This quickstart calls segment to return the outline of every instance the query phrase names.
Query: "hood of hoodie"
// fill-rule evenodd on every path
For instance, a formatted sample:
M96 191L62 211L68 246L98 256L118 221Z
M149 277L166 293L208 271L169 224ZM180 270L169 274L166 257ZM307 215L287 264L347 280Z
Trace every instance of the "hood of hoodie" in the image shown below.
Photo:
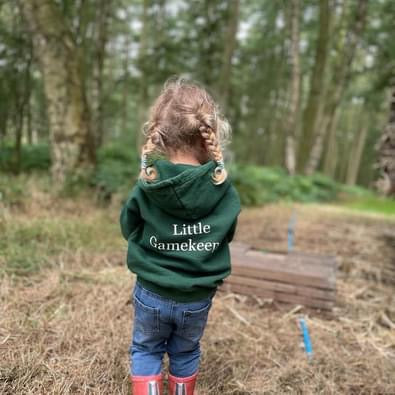
M210 161L202 165L176 164L166 160L160 159L153 162L153 164L158 173L158 179L152 182L148 182L141 179L137 182L148 198L152 201L164 211L176 217L186 219L197 219L206 216L212 211L222 198L230 186L230 182L227 180L220 185L214 185L211 178L216 165L215 161Z

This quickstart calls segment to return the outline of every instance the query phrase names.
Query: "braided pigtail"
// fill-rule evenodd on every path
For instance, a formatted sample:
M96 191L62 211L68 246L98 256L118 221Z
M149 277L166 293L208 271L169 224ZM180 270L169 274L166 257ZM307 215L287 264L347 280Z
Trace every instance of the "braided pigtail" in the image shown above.
M162 137L162 133L160 129L156 124L152 124L148 129L147 134L147 139L145 144L142 149L141 160L141 167L140 178L141 178L147 181L154 181L157 177L157 171L152 165L148 165L148 155L154 152L159 152L163 150L164 145Z
M140 178L144 179L146 181L151 181L155 180L157 176L157 172L155 168L152 166L148 166L148 155L155 150L156 146L155 145L152 141L152 137L150 135L142 149L141 160L141 165Z
M220 146L216 135L212 128L204 124L199 127L200 134L205 141L209 152L211 156L215 161L217 165L212 176L213 182L216 185L220 185L226 180L227 176L227 171L225 170L222 151Z

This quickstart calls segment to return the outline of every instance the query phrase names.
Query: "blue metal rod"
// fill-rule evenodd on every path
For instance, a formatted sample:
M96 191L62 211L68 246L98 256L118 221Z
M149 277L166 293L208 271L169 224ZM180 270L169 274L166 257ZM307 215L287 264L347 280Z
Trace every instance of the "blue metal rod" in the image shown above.
M294 244L294 233L296 221L296 214L295 210L293 210L288 226L288 252L290 252L293 250Z
M300 318L299 321L301 330L303 337L305 351L310 361L312 359L313 355L313 350L311 341L307 324L304 318Z

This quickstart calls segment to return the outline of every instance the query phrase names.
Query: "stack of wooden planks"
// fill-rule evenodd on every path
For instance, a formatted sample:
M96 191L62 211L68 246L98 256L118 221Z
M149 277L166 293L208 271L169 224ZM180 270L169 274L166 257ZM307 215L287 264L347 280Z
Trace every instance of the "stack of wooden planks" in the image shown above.
M233 242L231 246L232 266L232 274L224 282L222 289L233 292L248 295L252 295L262 298L269 298L281 302L296 304L322 309L329 310L334 306L336 294L336 261L334 257L294 252L286 254L262 252L254 249L245 244Z

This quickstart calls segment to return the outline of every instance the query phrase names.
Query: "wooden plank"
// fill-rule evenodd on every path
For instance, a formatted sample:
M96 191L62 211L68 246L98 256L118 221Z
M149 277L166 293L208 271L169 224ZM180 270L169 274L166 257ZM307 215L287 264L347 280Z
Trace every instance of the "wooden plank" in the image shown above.
M292 283L310 286L314 286L318 288L329 289L335 289L336 283L335 273L333 270L324 273L317 268L312 268L305 265L299 265L291 264L283 258L279 257L275 259L271 257L268 259L266 255L262 258L257 259L256 257L237 255L232 255L232 272L241 276L265 279L270 280L275 280L286 283Z
M290 252L284 251L272 251L260 250L249 245L245 243L239 242L233 242L230 247L232 254L242 254L246 253L252 256L261 254L277 256L286 256L294 258L292 259L300 260L301 257L304 262L308 261L313 263L316 265L331 266L329 267L336 266L336 259L332 256L328 255L324 255L317 253L308 253L301 251L296 251L294 250Z
M244 254L245 253L252 248L251 247L251 246L247 244L239 242L234 242L236 241L232 242L230 247L232 253L240 253Z
M269 290L282 292L297 295L299 295L316 298L333 301L335 298L335 290L327 290L310 287L299 285L292 284L273 281L269 281L255 278L241 277L233 274L227 278L226 282L233 284L248 285L255 288L259 288Z
M273 264L277 264L281 263L282 267L295 271L304 271L308 270L323 275L328 275L332 274L335 268L335 260L333 259L329 260L325 258L322 262L318 257L307 256L307 254L278 254L263 252L256 250L247 250L242 252L240 248L233 250L232 248L232 257L239 257L243 258L245 257L256 258L257 261L262 262L270 262Z
M288 254L290 258L298 260L298 261L303 260L303 261L311 263L315 265L321 265L325 267L329 267L336 270L337 266L336 259L334 256L326 255L322 255L314 253L309 253L298 251L293 251Z
M296 255L265 253L260 252L256 250L248 250L244 256L247 257L256 258L256 261L262 263L268 262L272 262L278 264L281 262L281 267L285 269L289 269L296 272L303 272L314 273L321 277L328 277L332 275L334 271L333 265L328 264L320 265L319 260L311 256L308 258L304 255ZM244 257L237 252L236 252L235 256Z
M332 309L334 305L333 301L324 300L315 298L311 298L299 295L289 294L277 291L269 290L258 288L254 288L250 286L243 285L237 284L233 284L225 282L220 288L220 290L229 291L246 295L255 295L259 297L268 298L281 302L293 304L299 304L310 307L328 310Z

